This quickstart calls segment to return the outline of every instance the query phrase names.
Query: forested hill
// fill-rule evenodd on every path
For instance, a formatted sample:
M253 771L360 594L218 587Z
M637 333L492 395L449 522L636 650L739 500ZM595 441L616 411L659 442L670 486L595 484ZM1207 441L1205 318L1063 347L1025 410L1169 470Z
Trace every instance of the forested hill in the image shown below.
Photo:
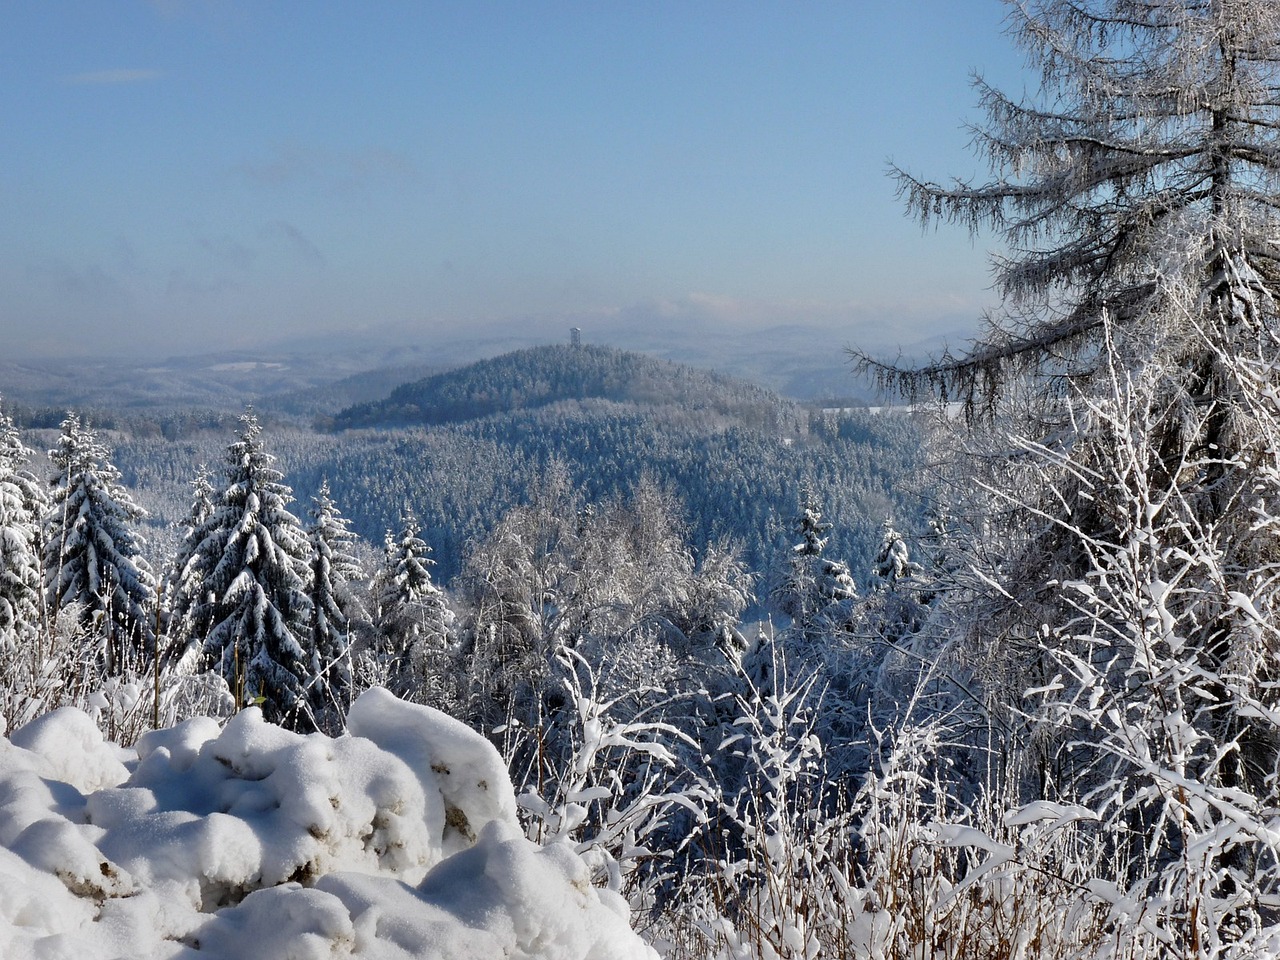
M492 415L539 408L561 401L604 400L648 406L669 405L706 414L717 414L751 427L773 431L785 430L796 420L795 407L764 388L718 374L635 353L597 346L549 345L516 351L399 386L384 400L351 406L335 416L332 425L336 430L357 427L395 427L457 423Z
M325 478L359 534L376 543L396 525L406 504L417 514L445 582L457 574L469 544L482 541L507 509L530 499L554 462L588 504L626 495L646 478L679 497L694 545L726 540L739 546L749 567L763 576L779 566L794 543L791 526L807 490L831 521L830 550L860 571L868 569L887 516L913 529L921 508L914 483L922 445L918 425L906 418L809 410L762 387L722 375L640 355L602 347L562 345L521 350L400 386L384 401L353 406L334 419L335 432L281 450L296 494L305 503Z
M907 534L920 531L921 428L911 417L813 410L745 381L633 353L599 347L562 345L521 350L396 387L386 400L351 407L329 425L340 429L317 431L279 419L263 431L303 511L325 482L356 533L376 546L400 526L402 510L412 509L434 554L436 578L447 585L459 572L472 545L483 542L507 511L532 499L555 464L587 506L629 496L643 482L654 482L679 500L691 545L728 542L737 546L749 568L765 578L785 562L795 541L792 524L808 495L832 525L827 550L863 577L879 547L883 521L891 517ZM116 430L111 438L116 466L152 517L147 534L160 545L190 507L190 482L201 462L216 467L223 460L229 426L183 432L177 441L154 431ZM30 441L35 449L49 449L57 440L52 431Z

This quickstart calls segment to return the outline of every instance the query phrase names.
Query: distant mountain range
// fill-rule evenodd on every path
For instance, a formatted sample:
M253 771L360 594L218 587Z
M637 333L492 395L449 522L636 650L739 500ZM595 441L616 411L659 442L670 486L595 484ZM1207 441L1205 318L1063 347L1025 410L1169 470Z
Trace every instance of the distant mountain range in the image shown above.
M327 335L307 341L291 340L268 349L146 360L124 356L31 361L0 360L0 399L30 409L129 412L140 415L197 408L235 412L251 402L257 409L288 417L332 416L347 407L381 398L403 382L526 347L567 342L576 318L537 317L523 323L418 331L408 326L386 326L357 334ZM874 400L874 391L854 379L843 349L852 342L896 355L891 324L848 330L804 322L744 325L693 315L672 315L657 309L582 322L585 343L613 346L742 378L802 401L832 397ZM921 358L941 346L942 337L903 344L904 356Z

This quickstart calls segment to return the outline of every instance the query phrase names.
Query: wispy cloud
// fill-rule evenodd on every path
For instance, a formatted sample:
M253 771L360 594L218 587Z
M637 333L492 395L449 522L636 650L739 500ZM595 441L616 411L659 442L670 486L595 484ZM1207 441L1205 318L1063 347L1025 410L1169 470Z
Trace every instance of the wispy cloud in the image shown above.
M96 262L76 263L60 258L52 258L30 264L27 269L27 276L58 296L70 298L79 303L92 303L98 306L116 306L130 301L130 294L125 286L116 275Z
M418 171L409 157L397 151L376 147L359 150L337 150L295 143L278 144L264 159L241 164L235 171L248 183L261 187L277 188L302 183L311 183L332 194L346 194L369 186L402 184L418 179Z
M64 76L61 81L67 85L105 85L138 83L155 81L163 75L162 71L153 69L110 69Z
M261 231L263 236L283 240L292 251L306 261L314 266L324 268L327 264L326 259L318 247L295 226L287 221L277 220L267 224Z

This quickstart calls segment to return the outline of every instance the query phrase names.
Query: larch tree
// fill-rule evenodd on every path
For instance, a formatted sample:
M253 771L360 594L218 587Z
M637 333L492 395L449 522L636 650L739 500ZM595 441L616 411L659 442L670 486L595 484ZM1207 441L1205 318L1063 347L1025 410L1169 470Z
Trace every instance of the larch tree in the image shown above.
M174 589L171 619L183 627L187 644L199 650L199 659L219 673L231 686L239 702L258 701L267 720L305 727L312 721L306 690L314 678L309 623L309 548L303 526L289 508L293 495L264 446L257 417L248 412L240 418L241 431L226 453L226 481L203 524L192 533L192 555Z
M154 641L155 580L142 554L143 541L133 528L146 514L131 499L110 459L108 450L74 413L64 419L57 447L49 453L56 470L44 528L44 573L45 601L52 617L75 605L79 625L100 637L102 666L110 675L140 665Z
M1113 836L1124 837L1106 863L1118 890L1147 902L1146 933L1179 955L1201 957L1243 950L1277 884L1277 845L1259 825L1262 811L1275 808L1280 741L1275 525L1280 499L1275 480L1280 297L1280 5L1270 0L1010 0L1010 28L1043 78L1039 93L1018 100L976 80L987 119L973 137L994 172L990 180L939 185L896 171L908 208L926 224L939 219L993 232L1005 245L993 264L1003 307L970 352L907 369L858 355L860 365L909 399L931 392L1003 430L975 478L996 508L971 535L972 598L965 656L988 664L984 677L1012 726L1025 716L1027 687L1045 706L1030 731L1024 786L1047 798L1087 802Z
M1051 619L1060 593L1044 585L1082 577L1092 560L1081 538L1065 535L1054 519L1069 513L1076 529L1107 536L1115 529L1106 501L1090 495L1081 471L1106 467L1112 446L1096 415L1074 415L1084 399L1108 390L1111 365L1136 375L1157 368L1160 418L1150 424L1150 468L1180 490L1195 520L1235 531L1224 543L1227 590L1250 589L1248 579L1266 560L1266 539L1254 535L1254 467L1269 455L1258 423L1255 380L1270 379L1280 328L1280 7L1266 0L1044 0L1010 4L1011 30L1042 74L1040 94L1016 101L978 79L976 83L988 120L973 136L995 173L989 181L941 185L896 172L908 208L926 223L941 219L993 230L1007 248L993 264L1004 307L972 350L916 368L893 367L863 355L858 360L885 385L913 398L931 390L942 399L961 401L973 417L1006 415L1018 406L1017 432L1052 441L1058 468L1078 477L1024 503L1006 556L997 558L998 577L1024 589L1005 592L1004 610L986 612L985 634L1035 648L1040 622ZM1224 599L1218 616L1203 615L1193 638L1211 667L1229 661L1237 644L1253 643L1235 608ZM998 463L985 483L993 489L1028 488L1036 480L1013 459ZM999 661L1033 663L1035 658L1010 658L996 647Z
M861 355L862 363L909 398L931 390L976 412L990 405L1021 372L1067 375L1041 380L1060 387L1096 372L1107 320L1119 339L1136 344L1158 331L1162 341L1144 343L1176 358L1184 374L1171 388L1171 401L1221 403L1222 409L1205 426L1204 443L1231 440L1230 377L1223 377L1215 345L1234 353L1256 347L1259 330L1270 327L1280 272L1277 189L1280 179L1280 79L1277 75L1280 12L1270 0L1041 0L1035 3L1010 2L1011 31L1043 74L1040 97L1017 102L980 80L975 81L989 121L972 134L996 175L989 181L941 186L896 170L901 195L924 224L940 219L995 231L1009 250L994 261L996 285L1006 304L983 339L962 357L945 356L921 368L898 368ZM1196 308L1189 317L1167 307L1185 286L1196 292ZM1174 406L1170 430L1182 411Z

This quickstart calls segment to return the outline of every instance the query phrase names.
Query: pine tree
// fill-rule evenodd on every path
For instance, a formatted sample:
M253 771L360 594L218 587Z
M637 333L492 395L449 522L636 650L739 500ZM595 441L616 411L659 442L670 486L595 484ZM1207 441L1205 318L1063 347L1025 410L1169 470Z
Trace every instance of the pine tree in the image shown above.
M42 551L42 523L47 507L44 492L37 479L26 468L32 453L22 443L11 418L0 410L0 654L16 652L32 640L43 628Z
M312 662L311 700L315 714L336 711L344 716L351 699L351 650L353 623L363 619L363 613L349 585L365 578L365 572L350 549L357 538L349 529L349 521L343 517L331 497L329 485L325 478L313 502L307 534L311 549L310 631Z
M154 578L141 553L144 541L132 529L145 515L121 484L119 471L110 463L108 450L75 414L67 414L58 445L49 455L57 469L45 523L45 600L54 618L63 609L76 606L79 626L101 635L103 667L110 675L139 664L153 643Z
M226 481L204 523L193 532L193 554L174 589L173 622L183 625L188 643L199 647L201 659L231 684L240 702L250 699L260 702L267 720L306 727L311 720L305 691L312 680L313 653L309 633L309 549L301 523L289 510L293 495L263 444L260 425L251 411L242 416L239 437L228 447Z

